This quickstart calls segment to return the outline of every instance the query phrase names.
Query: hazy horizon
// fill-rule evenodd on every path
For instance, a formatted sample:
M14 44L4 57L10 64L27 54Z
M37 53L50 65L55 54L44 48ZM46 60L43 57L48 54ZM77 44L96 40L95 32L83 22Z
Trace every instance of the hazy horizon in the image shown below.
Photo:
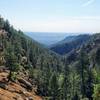
M100 21L100 8L99 3L100 5L100 0L25 0L3 0L0 3L0 13L2 17L9 20L12 25L17 29L21 29L23 31L43 32L66 32L66 33L70 32L74 33L72 32L79 33L77 32L89 33L94 32L92 33L100 32L100 27L99 29Z
M34 40L38 42L47 46L49 46L53 44L58 43L58 42L63 40L67 37L69 36L73 36L83 34L90 34L88 33L64 33L50 32L24 32L26 35L30 37Z

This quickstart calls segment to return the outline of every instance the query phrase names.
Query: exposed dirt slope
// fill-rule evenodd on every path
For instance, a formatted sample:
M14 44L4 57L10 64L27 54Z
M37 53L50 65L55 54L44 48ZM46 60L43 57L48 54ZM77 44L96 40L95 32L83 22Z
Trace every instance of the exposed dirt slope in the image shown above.
M11 82L7 82L7 78L8 74L9 71L4 71L0 72L0 100L41 100L43 99L39 96L37 96L35 92L33 91L35 90L29 91L27 89L20 85L20 83L16 82L17 83Z

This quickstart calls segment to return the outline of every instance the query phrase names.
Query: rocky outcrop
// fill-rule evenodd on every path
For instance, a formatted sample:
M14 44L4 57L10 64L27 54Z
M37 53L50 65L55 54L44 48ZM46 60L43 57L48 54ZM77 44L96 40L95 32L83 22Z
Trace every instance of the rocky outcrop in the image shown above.
M32 90L32 84L25 80L26 79L18 78L18 81L29 90Z
M32 89L32 87L31 83L30 83L27 81L21 78L18 79L19 82L16 83L12 82L7 82L8 71L1 72L0 70L0 100L41 100L43 99L39 96L37 96L35 92L34 93L34 89L33 91L28 91L28 89ZM23 84L24 86L24 87L20 85Z

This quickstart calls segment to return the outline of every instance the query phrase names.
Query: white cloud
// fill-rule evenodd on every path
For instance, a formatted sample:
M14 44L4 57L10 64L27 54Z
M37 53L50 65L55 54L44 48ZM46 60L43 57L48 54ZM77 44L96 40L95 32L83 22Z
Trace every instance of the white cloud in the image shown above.
M82 7L85 7L93 3L95 0L88 0L86 3L82 4Z

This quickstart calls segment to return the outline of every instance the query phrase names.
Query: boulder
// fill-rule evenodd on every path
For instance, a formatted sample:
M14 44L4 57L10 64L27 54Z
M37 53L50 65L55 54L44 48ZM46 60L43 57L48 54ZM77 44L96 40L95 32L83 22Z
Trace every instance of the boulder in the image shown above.
M32 90L32 84L24 79L20 78L18 78L18 81L27 87L27 89Z
M0 88L6 89L6 84L1 82L0 83Z

